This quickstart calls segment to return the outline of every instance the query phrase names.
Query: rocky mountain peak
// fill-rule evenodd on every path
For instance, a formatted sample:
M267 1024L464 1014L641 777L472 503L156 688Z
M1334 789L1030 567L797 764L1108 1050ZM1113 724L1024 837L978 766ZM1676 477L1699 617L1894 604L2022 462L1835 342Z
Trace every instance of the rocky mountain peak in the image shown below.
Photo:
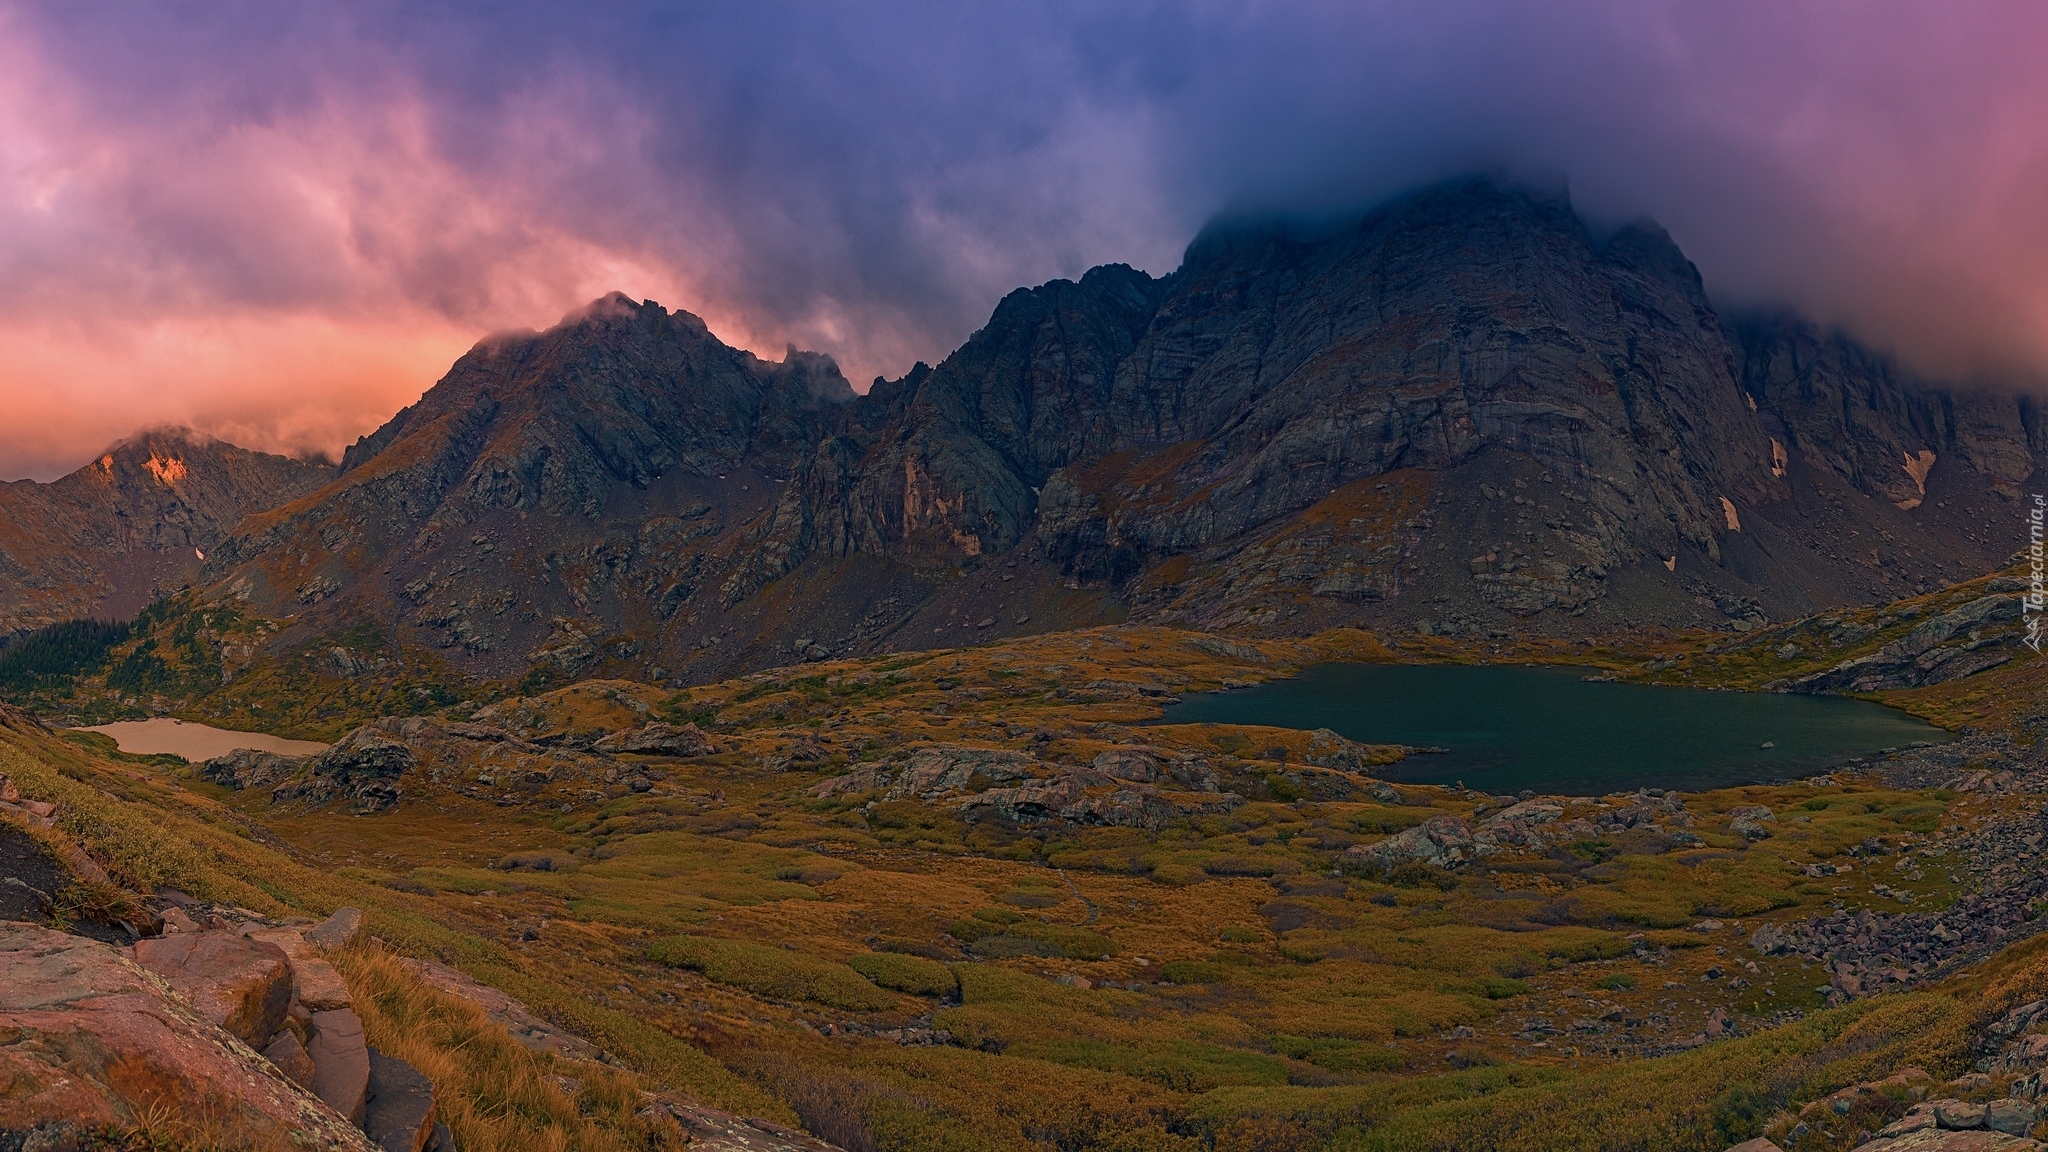
M1976 530L2044 455L2038 407L1920 380L1856 342L1782 319L1722 318L1696 269L1664 229L1645 219L1596 237L1558 188L1481 176L1445 182L1343 217L1235 217L1207 227L1169 277L1112 264L1007 294L958 350L856 396L830 357L789 348L778 362L727 346L698 317L612 292L548 329L480 340L423 397L349 450L337 479L252 519L207 555L214 594L246 599L308 632L370 618L499 675L532 666L738 670L788 657L952 636L970 623L988 636L1127 615L1212 629L1301 630L1341 624L1468 631L1744 621L1903 592L1997 562ZM1010 580L976 584L973 573L999 563Z

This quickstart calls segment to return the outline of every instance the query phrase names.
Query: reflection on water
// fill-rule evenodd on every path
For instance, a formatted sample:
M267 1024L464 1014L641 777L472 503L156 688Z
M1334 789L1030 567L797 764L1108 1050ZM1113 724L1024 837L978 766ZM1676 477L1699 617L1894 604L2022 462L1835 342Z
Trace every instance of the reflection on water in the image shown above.
M1500 794L1523 790L1592 795L1645 787L1700 789L1806 775L1882 749L1922 741L1946 741L1950 735L1899 711L1848 698L1718 691L1582 681L1583 670L1518 666L1396 665L1331 664L1310 668L1299 677L1240 691L1191 695L1168 709L1162 723L1222 722L1306 729L1328 728L1356 741L1442 747L1445 752L1415 756L1375 771L1397 781L1464 784Z
M168 753L193 762L205 761L239 749L250 749L287 755L305 755L324 751L329 745L309 741L291 740L260 733L225 730L202 724L166 718L154 718L149 720L112 723L81 729L111 736L123 752L144 755Z

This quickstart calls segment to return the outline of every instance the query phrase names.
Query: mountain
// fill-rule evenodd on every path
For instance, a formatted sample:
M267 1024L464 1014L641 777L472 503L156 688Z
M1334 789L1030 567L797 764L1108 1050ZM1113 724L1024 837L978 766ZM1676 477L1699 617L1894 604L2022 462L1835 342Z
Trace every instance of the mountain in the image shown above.
M538 660L578 670L598 657L592 642L606 639L629 658L656 651L655 639L678 611L716 593L705 581L731 563L743 526L753 521L828 430L839 426L856 395L828 358L795 351L775 364L723 345L696 317L613 295L548 332L500 335L479 344L418 402L346 452L338 476L322 488L250 519L216 551L207 566L215 594L251 602L270 615L300 615L303 631L364 619L393 624L472 667L499 672Z
M245 450L182 428L150 431L115 446L87 466L47 485L26 480L0 484L0 639L66 619L92 616L123 620L154 599L192 583L202 569L202 555L212 550L245 515L308 491L334 474L331 467Z
M856 396L827 358L793 350L777 364L725 346L695 316L612 295L552 330L484 340L414 406L353 447L327 483L248 519L208 554L206 592L294 622L277 643L306 643L368 622L404 641L433 643L471 673L707 677L830 654L927 647L1124 619L1273 634L1350 624L1472 637L1709 625L1741 631L1836 604L1879 602L1991 570L2018 546L2011 500L2048 455L2048 418L2039 399L1923 379L1869 348L1785 314L1723 315L1671 237L1646 220L1598 237L1559 193L1478 177L1426 189L1347 221L1219 221L1163 280L1120 265L1012 293L953 355Z

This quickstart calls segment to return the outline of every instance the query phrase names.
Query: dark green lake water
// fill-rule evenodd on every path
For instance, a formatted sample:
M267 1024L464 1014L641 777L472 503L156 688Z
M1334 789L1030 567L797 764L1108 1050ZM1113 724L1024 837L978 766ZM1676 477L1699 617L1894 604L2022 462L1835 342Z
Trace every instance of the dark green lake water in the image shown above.
M1893 709L1854 699L1583 682L1584 669L1497 666L1332 664L1309 668L1297 678L1226 693L1192 694L1168 708L1161 723L1241 723L1303 729L1328 728L1356 741L1444 747L1445 753L1418 755L1376 771L1391 780L1419 783L1463 783L1498 795L1522 790L1590 796L1651 786L1695 790L1808 775L1888 747L1950 738L1946 732Z

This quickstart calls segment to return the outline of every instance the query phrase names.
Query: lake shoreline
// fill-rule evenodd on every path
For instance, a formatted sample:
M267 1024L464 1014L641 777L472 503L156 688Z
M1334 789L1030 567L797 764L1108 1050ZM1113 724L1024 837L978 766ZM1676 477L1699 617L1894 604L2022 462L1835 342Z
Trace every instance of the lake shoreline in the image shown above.
M165 717L139 721L123 721L70 729L110 736L122 752L134 755L173 755L194 763L210 760L234 751L246 749L289 756L313 755L328 749L330 745L314 741L294 740L263 733L221 729L200 723Z
M1226 723L1308 730L1327 728L1359 743L1447 749L1381 766L1374 773L1397 783L1457 785L1504 793L1531 790L1554 794L1601 795L1650 787L1691 791L1805 778L1917 744L1940 745L1956 737L1898 709L1851 697L1735 691L1610 680L1571 664L1336 661L1306 666L1294 676L1221 692L1191 694L1166 708L1158 724Z

